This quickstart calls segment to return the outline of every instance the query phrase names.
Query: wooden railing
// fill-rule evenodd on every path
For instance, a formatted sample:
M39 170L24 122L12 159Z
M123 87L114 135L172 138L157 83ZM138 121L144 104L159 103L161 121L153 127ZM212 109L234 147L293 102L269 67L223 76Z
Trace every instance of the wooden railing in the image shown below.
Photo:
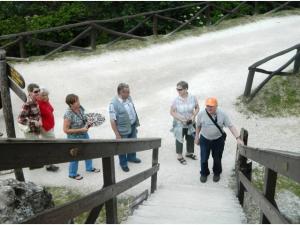
M96 49L98 32L103 32L118 37L106 44L111 45L122 38L131 38L141 40L147 40L147 38L132 34L150 20L152 20L152 25L153 35L158 35L158 21L169 21L178 24L177 28L167 34L169 36L186 27L195 28L190 24L200 16L205 18L205 25L216 25L220 23L224 20L234 16L239 16L241 7L246 4L252 7L253 10L252 15L259 14L260 4L265 4L269 2L248 2L244 1L239 3L236 7L229 9L222 7L216 2L203 1L205 2L201 2L193 3L171 8L154 11L140 13L133 15L124 16L110 19L97 20L93 20L60 26L37 30L4 35L0 36L0 40L8 40L1 48L6 50L14 46L18 46L20 59L26 58L28 55L26 49L26 43L28 42L40 46L46 46L54 49L44 56L46 58L62 50L72 50L85 52L89 52ZM58 32L62 30L70 30L74 28L83 30L78 34L65 44L53 42L53 40L42 40L37 37L40 34L51 32ZM139 21L142 16L143 18L139 23L127 32L122 32L116 31L107 27L108 24L120 21L139 18ZM199 6L198 10L189 20L181 21L166 15L166 13L178 10L182 10L188 8L194 7ZM264 14L275 12L284 8L293 9L289 2L270 2L272 10ZM89 48L72 45L77 41L88 36L90 39L90 43ZM220 11L221 15L217 20L213 17L213 10L216 9ZM18 56L14 55L7 58L16 60Z
M267 57L255 63L248 68L249 71L247 80L244 92L244 97L246 97L248 101L251 101L255 96L267 83L269 81L275 76L279 75L282 76L288 76L299 73L300 63L300 44L298 44L294 46ZM277 70L273 71L269 71L259 68L258 67L271 60L277 57L281 56L290 52L296 50L294 56L287 61L284 65L280 66ZM256 72L261 73L268 74L269 76L264 80L251 92L254 77ZM291 72L283 72L283 70L287 68L291 63L294 63L293 71Z
M289 221L282 215L278 209L275 199L274 200L276 186L277 176L278 173L284 176L288 177L297 182L300 183L300 153L267 149L254 148L247 146L248 138L248 134L247 130L243 129L241 131L241 136L244 141L245 145L238 145L237 150L236 168L237 186L237 195L242 206L244 203L244 194L247 190L249 194L259 206L261 213L260 223L289 223ZM246 162L250 160L257 162L265 167L263 193L253 186L251 182L252 162Z
M104 185L97 191L87 195L79 199L51 209L49 209L26 220L22 223L68 223L75 217L86 211L90 211L85 223L95 223L104 204L106 208L106 223L118 223L117 216L117 205L116 196L147 179L151 177L151 193L155 192L157 185L157 173L159 169L158 157L158 153L161 142L160 138L142 138L140 139L102 140L95 139L93 140L70 140L62 139L50 140L6 139L0 139L1 156L0 159L0 171L3 170L28 167L38 167L49 164L69 162L75 160L84 160L89 159L102 158L103 174L103 181ZM138 174L132 176L119 182L116 182L114 156L122 154L144 151L152 149L152 166L148 169Z

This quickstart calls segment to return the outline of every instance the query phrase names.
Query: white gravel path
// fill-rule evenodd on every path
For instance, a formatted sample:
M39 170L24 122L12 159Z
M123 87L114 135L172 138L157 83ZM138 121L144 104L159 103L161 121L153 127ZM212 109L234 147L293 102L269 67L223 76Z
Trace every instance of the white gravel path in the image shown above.
M249 132L249 145L275 149L299 151L300 141L300 118L248 118L237 111L234 105L237 97L243 93L249 65L267 56L299 43L300 39L300 16L288 16L269 19L220 31L209 33L196 37L188 37L165 44L159 44L143 49L114 52L97 56L77 57L68 57L51 61L34 62L29 64L21 63L16 65L16 69L22 73L27 83L35 82L50 89L50 99L55 108L56 124L55 131L58 137L65 137L62 131L62 119L66 106L64 102L66 94L74 92L79 95L82 104L89 111L101 111L108 119L107 107L111 99L115 94L118 82L128 82L141 122L138 137L162 137L159 159L161 166L158 179L158 188L167 189L175 184L189 185L195 187L202 187L199 181L199 161L191 161L185 166L179 164L176 159L174 138L169 131L172 120L169 114L170 103L177 94L175 87L178 80L186 80L190 86L190 92L198 97L202 109L205 97L212 95L217 97L222 108L227 112L238 129L244 126ZM102 186L102 179L99 175L83 173L84 163L80 163L79 171L85 178L81 181L75 181L67 178L67 164L61 164L61 170L56 174L48 173L43 169L31 171L25 169L25 179L46 185L59 186L63 185L79 189L84 192L88 192L98 189ZM211 177L205 185L207 188L216 186L226 188L233 169L236 145L235 139L229 135L224 152L223 163L223 173L219 184L212 183ZM151 166L151 151L138 154L143 161L143 165L130 165L131 172L124 174L118 166L118 161L116 156L116 165L117 181ZM108 122L101 127L92 129L90 133L92 138L115 138ZM290 58L291 53L267 64L264 68L277 68ZM149 180L127 192L130 194L137 194L150 186ZM13 94L13 110L16 117L21 106L21 101ZM2 110L0 116L0 129L4 131ZM95 160L95 167L101 167L101 160ZM263 79L265 75L261 75L255 82ZM23 137L18 130L18 137ZM196 152L199 156L198 146ZM0 179L7 177L3 175Z

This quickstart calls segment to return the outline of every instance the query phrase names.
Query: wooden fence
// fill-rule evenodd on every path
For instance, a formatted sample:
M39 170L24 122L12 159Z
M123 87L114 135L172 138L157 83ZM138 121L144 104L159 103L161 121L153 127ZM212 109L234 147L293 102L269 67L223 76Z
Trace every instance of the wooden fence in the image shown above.
M1 156L0 159L0 171L3 170L28 167L39 167L44 165L68 162L75 160L84 160L89 159L102 158L102 162L103 180L104 186L97 191L87 195L79 199L51 209L49 209L26 220L22 223L69 223L75 217L86 211L90 211L86 223L95 223L104 204L106 208L106 223L118 223L117 216L117 205L116 196L145 180L151 177L151 193L155 192L157 185L157 173L159 169L158 156L159 148L161 145L161 139L157 138L142 138L140 139L102 140L95 139L91 140L70 140L62 139L50 140L6 139L0 139ZM116 182L114 156L121 154L144 151L152 149L152 167L138 174L132 176L119 182Z
M242 206L244 203L244 194L247 190L249 194L259 206L261 213L260 223L289 223L289 221L282 215L278 209L275 199L274 200L276 186L277 176L278 173L284 176L288 177L297 182L300 183L300 153L267 149L255 148L247 146L248 138L248 134L247 130L243 129L241 131L241 136L244 141L245 145L238 145L237 152L236 166L237 188L237 195ZM251 160L257 162L265 167L264 179L263 194L251 184L252 162L247 162L247 160Z
M244 97L248 98L248 101L251 101L255 96L267 83L269 81L275 76L279 75L282 76L288 76L299 73L300 63L300 44L295 45L289 48L272 55L265 58L255 63L248 68L249 72L248 75L244 92ZM277 70L274 71L270 71L259 68L258 67L264 64L275 58L291 52L291 51L295 51L295 55L287 61L284 65L280 66ZM264 80L251 92L254 77L256 74L256 72L270 75ZM283 72L283 70L287 68L291 63L294 63L293 71L291 72Z
M18 46L20 59L28 57L26 50L26 43L30 42L35 45L53 48L53 50L46 54L44 58L51 56L56 53L63 50L72 50L85 52L89 52L96 49L98 32L103 32L118 37L106 44L111 45L122 38L131 38L141 40L148 40L144 37L133 34L137 29L141 28L144 24L150 20L152 20L152 25L153 35L158 35L158 21L169 21L178 24L177 28L167 34L169 36L186 27L195 28L190 23L201 16L205 17L206 25L216 25L220 23L224 20L234 16L241 16L241 11L240 10L243 5L250 4L253 10L252 15L260 13L260 4L265 4L269 2L241 2L235 7L231 9L226 9L214 2L204 1L206 2L200 2L188 4L181 6L160 10L140 13L133 15L125 16L109 19L97 20L93 20L71 24L60 26L37 30L4 35L0 36L0 40L8 40L8 42L2 46L0 48L7 50L14 46ZM66 43L57 43L50 40L42 40L36 37L40 34L43 34L51 32L58 32L64 30L70 30L72 29L84 29L81 33L77 34L74 38ZM107 27L109 23L139 18L144 17L138 24L128 31L126 33L113 30ZM182 10L188 8L194 7L199 6L198 10L190 19L183 21L165 15L166 13L178 10ZM285 8L288 9L293 9L289 2L270 2L272 10L264 14L268 14ZM75 46L74 43L88 36L90 40L90 45L88 48L80 46ZM218 9L221 13L218 19L213 18L213 10ZM14 55L7 58L10 58L15 60L19 58Z

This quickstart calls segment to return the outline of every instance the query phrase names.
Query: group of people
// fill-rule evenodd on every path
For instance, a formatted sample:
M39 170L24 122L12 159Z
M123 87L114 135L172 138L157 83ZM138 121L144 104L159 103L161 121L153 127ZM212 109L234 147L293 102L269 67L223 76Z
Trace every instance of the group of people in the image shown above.
M213 181L217 183L220 179L220 175L222 172L222 165L221 161L223 153L226 138L226 134L223 129L224 127L228 127L232 134L236 139L238 144L244 144L237 130L227 115L222 109L218 108L218 100L214 97L208 97L205 102L205 109L200 111L198 102L195 96L191 95L188 91L188 83L184 81L178 82L176 87L178 95L173 102L170 109L170 113L174 119L173 122L173 126L171 130L174 133L177 158L181 164L186 165L187 161L183 156L183 149L184 137L186 141L186 157L196 161L198 159L194 153L194 145L200 145L200 182L205 183L210 172L208 164L210 153L212 153L213 161Z
M205 104L205 109L201 110L196 97L192 95L188 92L188 83L184 81L179 81L176 86L178 95L174 100L170 109L170 113L173 118L173 126L171 130L174 134L177 159L183 165L187 164L185 157L197 161L197 157L194 153L194 145L200 145L200 181L205 183L210 172L208 165L208 160L211 152L213 159L213 181L218 182L222 171L222 165L221 161L226 138L226 134L222 128L228 127L232 134L236 139L238 143L243 144L239 134L227 115L222 109L218 108L218 102L216 98L212 97L207 98ZM48 90L32 83L28 85L28 100L23 106L18 118L18 123L26 138L35 139L42 138L55 139L54 129L55 123L53 112L53 108L49 100L49 94ZM138 116L132 99L130 95L130 89L128 84L120 83L117 88L117 94L112 100L108 107L111 127L115 135L116 139L129 138L137 138L137 127L140 125ZM90 127L87 120L84 107L81 104L78 96L74 94L68 94L65 101L68 107L63 118L63 130L66 134L68 139L89 139L88 131ZM137 157L136 153L125 154L119 155L119 162L121 169L125 172L130 171L128 163L141 163L141 160ZM76 180L81 180L83 177L78 172L78 161L72 161L69 165L69 177ZM92 160L85 160L86 172L99 173L100 169L94 168ZM60 168L54 165L49 165L45 167L49 171L56 171ZM183 158L183 148L184 138L186 141L186 153Z
M54 131L55 121L53 112L54 110L49 100L49 92L46 88L41 88L36 84L32 83L27 86L28 95L27 102L23 104L22 109L18 117L18 126L23 131L25 138L34 139L44 138L49 139L54 139L55 137ZM111 126L117 139L126 138L136 138L137 130L139 123L138 117L134 105L130 96L129 86L124 83L119 83L117 90L117 96L113 98L109 106L109 111ZM63 118L63 130L66 134L68 139L89 139L88 131L90 127L86 116L84 107L80 103L79 97L74 94L67 94L65 101L68 107ZM120 166L124 172L129 172L128 162L137 163L141 163L140 159L136 157L136 153L131 153L129 154L119 155ZM76 180L80 180L84 178L78 173L78 161L71 161L69 165L69 177ZM86 172L99 173L100 169L93 167L93 160L85 160ZM53 165L47 165L46 168L49 171L57 171L60 167Z

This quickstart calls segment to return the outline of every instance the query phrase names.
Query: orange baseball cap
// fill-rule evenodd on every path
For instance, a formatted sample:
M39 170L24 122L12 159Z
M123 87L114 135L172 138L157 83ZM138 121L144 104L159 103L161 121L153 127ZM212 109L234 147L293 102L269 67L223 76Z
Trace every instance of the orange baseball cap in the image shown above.
M208 99L207 97L205 104L208 106L217 106L218 104L218 102L216 98L214 97L209 97Z

